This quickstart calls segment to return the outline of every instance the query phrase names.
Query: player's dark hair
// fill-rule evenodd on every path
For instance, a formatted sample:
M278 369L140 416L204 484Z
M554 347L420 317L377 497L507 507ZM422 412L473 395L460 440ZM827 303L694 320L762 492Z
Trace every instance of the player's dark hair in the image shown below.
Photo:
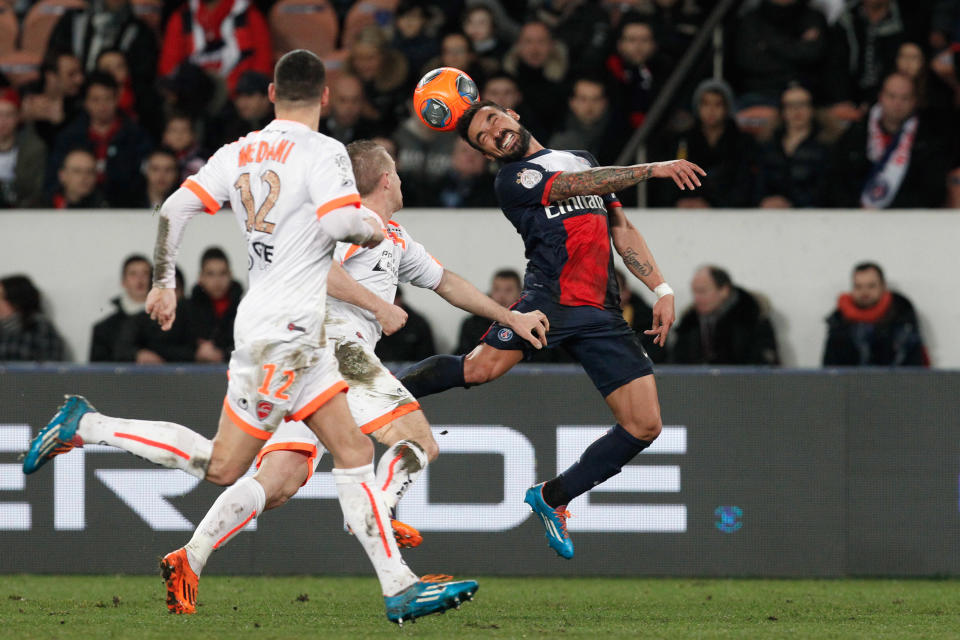
M877 263L869 261L864 261L854 266L853 273L855 274L870 270L876 271L880 279L881 283L885 284L885 276L883 270Z
M470 105L459 118L456 123L456 130L460 137L477 150L485 153L483 149L476 145L468 136L469 127L478 111L486 107L491 107L506 112L505 108L494 102L489 100L478 100Z
M707 270L712 280L717 288L732 287L732 280L728 272L722 268L714 265L708 265Z
M519 273L513 269L506 268L496 271L493 276L493 279L509 279L515 282L518 288L522 288L522 281Z
M122 277L126 275L127 268L132 264L139 262L145 263L152 272L152 265L148 258L142 254L130 254L124 261L122 265L121 274Z
M85 97L93 86L99 86L104 87L114 92L115 94L119 92L119 86L116 80L111 74L100 71L93 71L88 75L83 94Z
M41 312L40 294L38 290L27 276L20 274L0 278L0 284L3 290L3 298L15 309L24 325L30 326L35 316Z
M388 168L390 158L389 154L383 146L371 140L357 140L349 144L346 148L352 164L358 192L363 197L368 195L374 191L382 175Z
M203 253L201 259L201 270L208 261L213 260L221 260L225 262L229 269L229 260L222 248L213 246L215 247L208 247Z
M319 100L323 92L326 74L324 64L318 56L310 51L298 49L289 52L282 56L277 62L274 73L275 96L277 101L292 102L310 102Z

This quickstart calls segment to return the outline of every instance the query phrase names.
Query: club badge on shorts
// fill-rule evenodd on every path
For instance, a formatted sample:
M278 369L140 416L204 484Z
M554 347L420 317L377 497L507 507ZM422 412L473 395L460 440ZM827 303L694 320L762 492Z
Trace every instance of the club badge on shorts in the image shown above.
M261 401L257 403L256 409L257 415L260 420L265 420L269 416L272 411L274 407L273 403L266 401Z
M500 341L506 342L510 340L514 336L514 332L508 328L503 328L498 331L497 335Z

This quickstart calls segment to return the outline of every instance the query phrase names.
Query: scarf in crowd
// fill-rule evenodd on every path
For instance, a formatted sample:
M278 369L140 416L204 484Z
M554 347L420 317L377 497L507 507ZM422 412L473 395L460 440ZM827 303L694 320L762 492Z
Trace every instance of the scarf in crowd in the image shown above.
M190 0L190 10L193 16L191 33L193 44L193 51L190 57L191 61L201 67L214 70L221 76L226 77L241 59L241 51L235 34L237 18L249 8L249 0L222 0L212 7L208 7L199 0ZM208 49L208 45L220 45L216 48Z
M848 293L841 294L838 299L837 308L846 321L853 323L858 323L875 324L881 321L888 313L893 303L893 296L890 291L886 291L875 306L867 308L862 308L856 305L851 295Z
M890 206L901 186L907 172L918 125L918 118L912 115L888 141L880 125L881 108L878 103L872 107L869 114L867 133L867 157L874 164L861 195L861 205L868 209L883 209Z

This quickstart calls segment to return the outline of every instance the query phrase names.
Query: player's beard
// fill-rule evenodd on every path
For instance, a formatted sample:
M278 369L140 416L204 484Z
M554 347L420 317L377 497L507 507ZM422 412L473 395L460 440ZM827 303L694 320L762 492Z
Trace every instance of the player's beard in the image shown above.
M523 126L519 124L519 129L515 132L518 136L518 140L512 151L498 158L504 162L512 162L520 160L527 155L531 143L532 137L531 133Z

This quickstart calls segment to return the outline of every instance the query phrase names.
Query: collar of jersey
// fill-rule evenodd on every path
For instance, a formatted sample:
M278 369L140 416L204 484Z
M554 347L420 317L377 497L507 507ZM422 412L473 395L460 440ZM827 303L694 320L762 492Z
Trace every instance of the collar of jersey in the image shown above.
M308 130L312 130L308 126L302 123L290 120L282 119L274 119L264 128L274 128L274 125L280 125L291 126Z
M546 154L554 150L545 148L541 150L525 157L519 161L528 161Z

